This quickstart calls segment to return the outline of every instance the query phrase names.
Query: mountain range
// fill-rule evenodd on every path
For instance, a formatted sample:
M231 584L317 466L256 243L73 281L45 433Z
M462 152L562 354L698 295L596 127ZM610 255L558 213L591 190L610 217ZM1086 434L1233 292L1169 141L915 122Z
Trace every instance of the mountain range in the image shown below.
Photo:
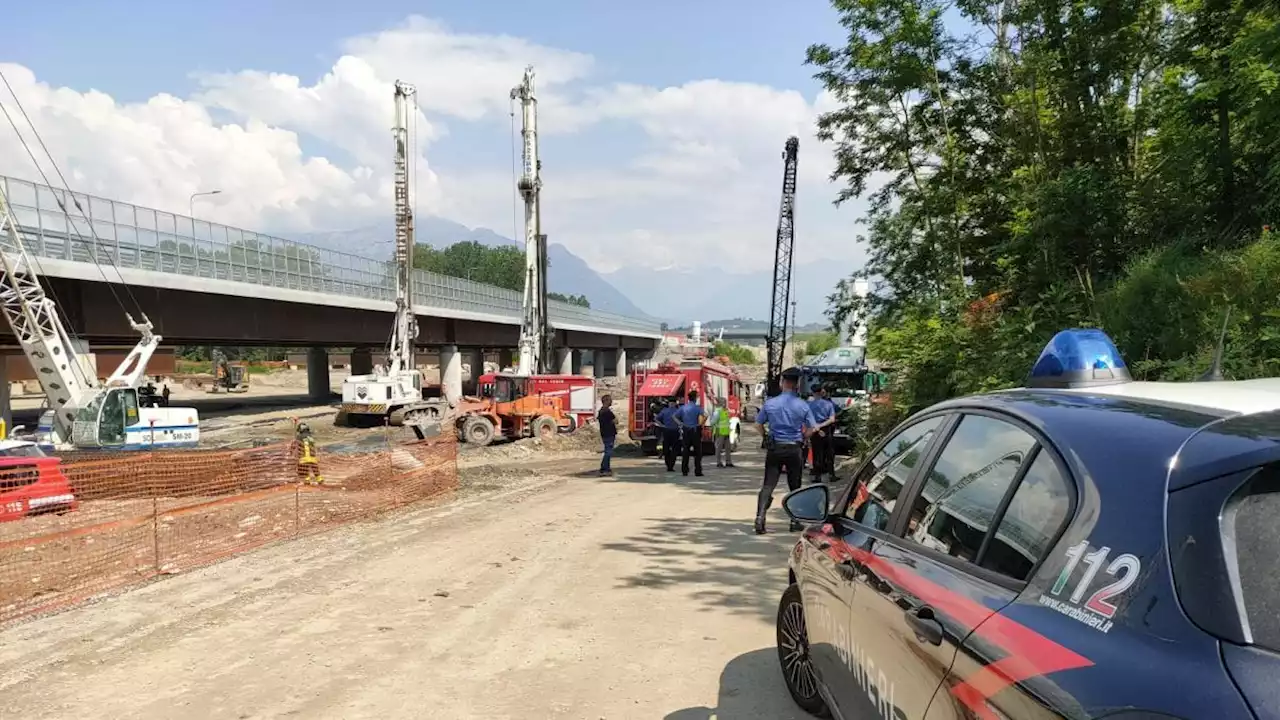
M629 266L610 273L598 273L560 243L548 245L548 290L568 295L586 295L593 309L636 317L649 317L676 327L688 326L692 320L707 318L763 318L767 324L772 294L772 269L746 274L672 269L658 270ZM836 284L853 270L833 263L815 262L793 267L792 295L801 324L822 323L827 296L833 292ZM395 226L388 222L351 230L293 234L291 239L329 249L380 259L390 258ZM417 240L441 248L459 242L474 241L487 246L515 245L515 241L487 228L471 228L443 217L427 216L416 219Z

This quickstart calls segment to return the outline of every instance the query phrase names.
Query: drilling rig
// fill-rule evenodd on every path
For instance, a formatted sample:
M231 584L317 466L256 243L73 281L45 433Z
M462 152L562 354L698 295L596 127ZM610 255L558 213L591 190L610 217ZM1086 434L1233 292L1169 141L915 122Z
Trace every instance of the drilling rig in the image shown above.
M793 136L787 139L782 156L784 163L780 211L777 229L770 322L767 343L767 369L765 395L770 398L780 393L780 379L783 368L791 294L792 260L794 241L794 209L797 175L798 149L798 138Z
M538 156L537 119L537 102L534 90L534 69L530 66L525 69L522 83L511 90L511 100L519 100L522 111L522 173L517 182L517 188L524 202L524 236L526 256L526 272L523 305L524 314L519 343L519 359L515 375L528 376L549 373L552 352L548 318L546 236L541 233L540 218L541 163Z
M409 102L417 92L412 85L397 80L394 87L394 120L393 132L395 152L394 203L395 208L395 319L388 347L386 366L378 365L370 375L350 375L343 383L341 408L337 422L386 423L397 425L408 423L420 428L424 424L439 424L448 409L448 400L427 397L421 372L416 368L414 345L419 330L412 304L412 257L414 245L414 224L411 200L412 161L410 124L416 119L416 107Z

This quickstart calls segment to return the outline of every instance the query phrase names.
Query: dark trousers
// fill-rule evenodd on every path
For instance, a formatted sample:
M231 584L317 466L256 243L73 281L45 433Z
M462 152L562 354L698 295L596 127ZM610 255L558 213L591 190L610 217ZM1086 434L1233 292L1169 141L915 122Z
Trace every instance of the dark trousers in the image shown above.
M813 457L813 462L811 471L813 476L829 475L834 473L834 445L830 428L825 428L822 435L815 434L810 437Z
M765 459L764 480L758 497L757 518L762 519L772 503L773 493L783 472L786 473L788 487L792 490L800 488L803 472L803 447L801 443L779 443L767 449Z
M702 475L702 434L700 426L693 428L686 428L682 429L683 446L681 462L682 473L688 476L691 456L693 460L695 475Z
M663 432L663 456L666 467L668 471L673 471L675 467L677 456L681 448L682 442L681 433L677 430L668 430Z
M600 468L600 473L606 473L611 472L611 460L616 440L616 436L602 436L603 453Z

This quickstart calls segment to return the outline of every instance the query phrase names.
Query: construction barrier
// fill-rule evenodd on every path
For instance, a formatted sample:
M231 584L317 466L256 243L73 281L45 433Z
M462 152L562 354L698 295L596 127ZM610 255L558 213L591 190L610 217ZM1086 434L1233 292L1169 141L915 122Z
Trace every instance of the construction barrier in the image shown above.
M62 457L61 467L75 494L75 507L0 523L0 625L22 617L59 609L108 591L213 562L273 541L328 529L457 488L456 439L451 433L427 441L377 446L369 452L319 453L318 462L305 461L301 443L291 442L238 450L163 451Z

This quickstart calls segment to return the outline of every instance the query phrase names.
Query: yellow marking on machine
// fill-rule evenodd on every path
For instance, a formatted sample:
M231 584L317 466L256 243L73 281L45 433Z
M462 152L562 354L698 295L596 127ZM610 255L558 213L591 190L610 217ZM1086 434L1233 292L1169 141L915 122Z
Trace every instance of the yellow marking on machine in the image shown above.
M341 412L352 414L386 414L388 407L386 404L375 404L345 403L341 407Z

